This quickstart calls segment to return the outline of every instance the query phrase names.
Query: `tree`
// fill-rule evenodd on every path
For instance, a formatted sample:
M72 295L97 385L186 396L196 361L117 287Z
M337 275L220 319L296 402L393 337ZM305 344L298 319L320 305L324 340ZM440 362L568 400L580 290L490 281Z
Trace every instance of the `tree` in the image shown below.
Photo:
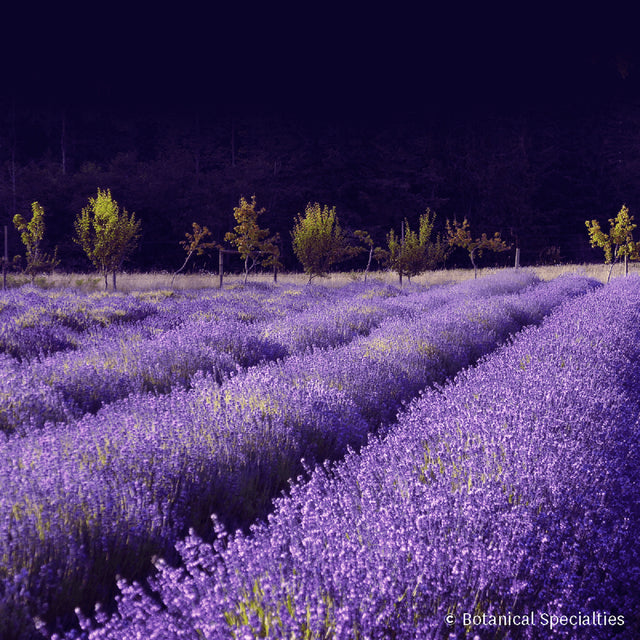
M281 245L281 238L278 232L263 242L263 252L265 256L260 263L264 266L273 268L274 282L276 282L278 270L283 268L283 265L280 259L281 253L280 247Z
M107 289L107 276L110 271L113 275L113 289L116 290L116 274L121 268L124 261L135 250L140 233L141 222L135 218L135 213L129 215L126 209L120 210L119 206L112 196L110 190L105 191L98 189L96 198L89 198L89 205L84 208L74 222L75 235L74 240L80 246L97 269L104 275L105 289Z
M392 229L387 235L388 251L385 252L387 264L401 276L407 275L410 283L410 278L431 269L435 269L437 265L444 261L448 253L449 246L439 235L434 242L431 238L435 222L436 214L427 208L426 212L419 217L418 231L412 231L406 218L403 223L403 231L399 238Z
M589 236L591 246L603 248L605 255L605 264L611 264L606 282L609 282L614 264L623 256L625 263L625 275L628 275L628 259L636 260L640 259L640 244L633 241L633 232L637 225L633 223L633 216L630 217L628 207L624 204L615 219L609 219L610 229L608 235L602 231L597 220L585 221Z
M206 226L202 227L197 223L193 221L192 225L193 233L185 232L186 239L178 243L183 247L187 253L187 257L181 267L173 274L172 285L176 276L184 270L194 253L199 256L202 255L209 249L215 248L218 245L214 242L205 242L204 239L212 234Z
M354 230L354 236L366 246L366 249L362 247L358 250L364 250L368 252L368 260L367 265L364 272L364 282L366 282L368 274L370 270L371 263L375 253L374 242L370 235L367 231L363 230Z
M335 207L329 208L326 204L323 208L319 203L307 203L304 216L298 214L292 234L294 253L302 265L304 270L309 276L309 284L314 276L324 276L333 265L357 253L357 249L350 246L339 224Z
M277 236L269 237L269 229L261 229L258 224L258 217L264 213L265 209L256 210L256 198L254 194L250 203L244 197L240 197L239 206L234 208L234 216L238 224L234 227L234 231L226 233L225 240L235 245L244 263L245 284L247 281L249 272L258 264L267 264L275 267L279 264L279 249L277 245Z
M511 245L502 240L499 232L494 233L494 236L490 238L484 233L478 238L472 240L469 224L465 217L461 226L454 218L453 225L447 220L446 225L449 245L452 247L458 246L468 251L471 262L474 269L474 278L477 278L477 265L475 259L481 257L484 250L499 252L510 250Z
M21 234L21 238L26 250L26 266L25 271L31 276L32 282L37 273L45 271L52 271L58 263L55 251L53 258L41 250L41 243L44 237L45 230L44 211L43 207L36 201L32 203L32 215L31 220L27 221L22 215L16 214L12 220L16 228Z

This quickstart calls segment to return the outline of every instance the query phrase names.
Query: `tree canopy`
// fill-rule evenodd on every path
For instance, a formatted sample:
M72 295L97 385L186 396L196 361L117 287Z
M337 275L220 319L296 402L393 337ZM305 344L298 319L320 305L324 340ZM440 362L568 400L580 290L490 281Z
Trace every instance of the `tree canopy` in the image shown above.
M309 283L313 277L326 275L332 266L355 254L358 250L350 245L339 223L335 207L322 206L317 202L307 204L304 215L298 213L292 233L293 249L304 270L309 276Z
M409 222L405 217L401 234L399 238L392 228L387 235L388 250L384 254L387 262L391 268L399 274L401 280L405 275L409 278L420 274L427 270L434 269L440 264L444 262L448 253L448 244L439 236L432 240L432 235L436 217L436 213L427 208L426 212L420 216L417 231L413 231L410 227Z
M238 224L234 228L232 232L226 233L225 240L236 246L244 263L245 284L247 281L249 272L258 264L263 264L277 268L279 264L279 249L277 245L279 236L270 236L270 229L261 229L258 223L258 217L264 213L265 209L256 209L256 198L254 194L250 202L241 196L238 206L234 208L234 217Z
M470 226L468 220L464 218L463 223L459 224L455 218L452 225L447 219L446 226L449 245L452 247L459 247L467 250L474 270L474 277L477 277L477 267L476 258L480 258L485 250L496 252L508 251L512 246L502 239L499 232L495 232L493 237L488 237L486 233L482 233L480 237L473 239L470 230Z
M76 219L74 224L75 234L74 241L81 246L87 256L98 270L104 275L105 289L107 288L107 276L110 271L113 275L113 288L116 289L116 274L121 268L124 261L135 250L140 233L141 222L135 218L135 213L129 215L125 208L121 211L117 202L112 198L111 191L98 189L97 196L89 198L89 203L81 212Z
M591 247L599 247L604 250L605 258L605 263L611 265L607 281L610 280L613 265L618 261L620 257L624 257L625 263L625 274L628 274L628 259L636 260L640 259L640 243L635 242L633 238L633 232L637 226L634 222L627 206L623 205L615 218L609 219L610 228L609 233L603 233L598 220L585 221L589 236Z
M57 262L56 251L53 257L44 252L41 245L43 240L46 228L44 217L45 217L44 209L37 201L32 203L32 218L28 221L20 214L16 214L13 219L14 226L21 234L21 238L26 250L26 266L25 271L34 279L36 274L43 271L50 271L56 266Z

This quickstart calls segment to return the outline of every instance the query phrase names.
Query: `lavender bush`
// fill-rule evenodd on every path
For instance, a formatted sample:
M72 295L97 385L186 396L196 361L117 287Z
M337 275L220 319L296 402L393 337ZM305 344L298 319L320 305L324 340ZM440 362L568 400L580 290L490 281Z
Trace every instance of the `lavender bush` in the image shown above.
M640 576L640 503L638 489L640 406L640 278L627 278L564 305L539 327L527 329L509 344L441 389L424 391L388 432L339 464L316 468L308 481L292 484L289 497L279 499L268 523L255 525L250 534L229 535L218 521L218 540L211 546L192 534L178 545L183 564L176 568L158 560L152 596L139 585L122 582L117 615L110 617L98 611L93 622L80 615L84 632L70 632L66 638L324 638L543 638L635 639L640 635L640 606L636 595Z
M165 393L176 387L190 385L191 376L200 371L208 372L219 380L247 366L315 348L337 346L367 333L385 318L402 316L406 318L425 308L434 309L451 299L451 288L441 287L410 295L389 287L353 284L338 291L317 287L279 291L264 287L176 296L166 292L140 296L141 302L133 303L120 294L43 294L27 290L22 297L12 292L5 308L20 308L20 323L28 317L34 332L51 336L75 328L67 350L51 353L43 348L42 339L30 347L23 330L19 337L23 354L37 350L41 356L3 367L0 382L0 429L9 432L17 430L21 433L51 422L72 420L130 394L148 391ZM467 298L514 291L536 281L535 277L525 271L502 279L490 279L481 286L458 285L455 290ZM16 321L3 324L5 333L11 334Z
M210 373L219 381L235 372L264 360L271 360L314 347L324 348L343 343L367 332L384 318L402 311L400 307L385 308L382 298L375 303L360 300L363 291L353 288L351 297L322 304L302 294L291 306L272 295L255 300L253 320L260 305L270 307L280 302L278 313L271 313L268 320L248 322L244 302L239 310L232 297L219 296L190 301L188 318L181 300L156 312L152 322L119 325L77 340L80 344L72 352L58 353L29 362L4 367L0 388L0 428L8 432L42 427L47 421L68 421L130 394L148 391L165 393L176 387L189 386L191 377L199 371Z
M150 557L158 552L170 557L174 542L190 525L205 535L209 512L216 511L229 527L244 526L262 514L289 477L301 472L300 457L318 461L342 455L349 445L359 446L379 424L382 415L392 417L401 405L426 385L436 383L489 350L527 322L536 322L567 297L583 293L594 284L584 279L567 278L533 287L531 276L516 275L478 283L477 295L469 284L463 287L465 303L456 287L387 298L369 289L363 292L364 299L381 298L404 312L405 322L357 308L350 321L362 322L366 337L343 333L349 341L338 347L327 348L252 367L221 384L203 373L193 377L191 390L176 389L165 395L133 395L68 424L48 424L24 437L6 439L0 448L6 479L0 512L2 516L0 618L5 621L5 637L29 637L33 632L31 618L38 615L54 625L58 615L62 624L70 607L109 597L116 572L132 578L146 574ZM528 287L521 295L473 299ZM320 303L328 296L312 290Z
M75 348L83 332L93 328L138 321L155 312L154 305L132 296L112 295L89 295L66 291L58 292L47 292L25 287L21 289L0 293L0 351L20 360L28 361L36 357Z

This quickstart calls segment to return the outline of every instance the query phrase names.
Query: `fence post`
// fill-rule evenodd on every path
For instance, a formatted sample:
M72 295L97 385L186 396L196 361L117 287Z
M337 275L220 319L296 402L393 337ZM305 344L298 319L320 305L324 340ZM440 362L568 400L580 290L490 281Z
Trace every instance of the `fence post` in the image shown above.
M520 266L520 248L516 248L515 253L515 268L519 268Z

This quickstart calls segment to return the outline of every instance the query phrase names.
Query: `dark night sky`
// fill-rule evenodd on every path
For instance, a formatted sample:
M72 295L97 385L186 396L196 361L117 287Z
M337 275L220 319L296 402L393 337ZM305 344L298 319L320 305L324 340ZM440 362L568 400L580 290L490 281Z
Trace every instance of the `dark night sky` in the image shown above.
M512 3L509 9L443 0L439 3L386 3L356 9L352 1L335 10L326 3L207 3L142 4L86 3L81 7L49 3L45 9L26 1L4 10L0 33L0 163L7 162L14 143L22 180L12 187L6 170L0 184L0 212L8 217L31 198L49 199L52 215L67 216L99 179L118 185L150 220L166 215L173 234L197 217L223 231L238 193L258 191L273 210L282 231L305 200L325 197L339 204L355 226L366 220L379 229L387 228L402 208L441 207L443 218L461 211L506 228L527 224L532 211L542 216L529 244L532 261L548 241L548 225L564 219L558 243L583 258L584 215L597 215L612 202L640 203L638 144L640 124L640 40L635 32L636 18L610 3L603 10L591 3L578 11L535 3ZM192 125L202 132L202 177L202 193L181 175L180 154L163 151L174 132L190 132ZM121 151L137 156L140 171L166 176L152 187L116 163ZM242 147L259 159L234 174L225 163ZM69 163L65 181L42 182L63 155ZM233 138L233 122L253 122L251 131ZM273 181L278 153L285 156L287 168ZM176 242L149 231L147 242ZM341 152L325 159L323 148L336 144ZM67 123L64 145L55 127ZM179 221L166 213L181 210ZM289 127L291 139L278 134Z
M233 9L196 10L187 4L122 11L113 5L86 3L85 10L65 13L57 5L40 12L24 4L20 15L4 23L1 62L5 78L5 93L20 101L81 106L100 102L115 109L183 110L201 104L212 110L271 111L324 117L357 117L421 112L511 108L531 104L555 104L596 99L616 88L621 68L637 58L631 22L623 15L582 8L580 14L544 10L541 5L518 5L508 14L469 8L460 3L442 3L447 9L421 11L404 9L402 3L390 3L375 9L326 11L323 4L299 3L299 9L279 9L265 2L259 10L249 4L233 3ZM632 67L626 87L637 81Z

